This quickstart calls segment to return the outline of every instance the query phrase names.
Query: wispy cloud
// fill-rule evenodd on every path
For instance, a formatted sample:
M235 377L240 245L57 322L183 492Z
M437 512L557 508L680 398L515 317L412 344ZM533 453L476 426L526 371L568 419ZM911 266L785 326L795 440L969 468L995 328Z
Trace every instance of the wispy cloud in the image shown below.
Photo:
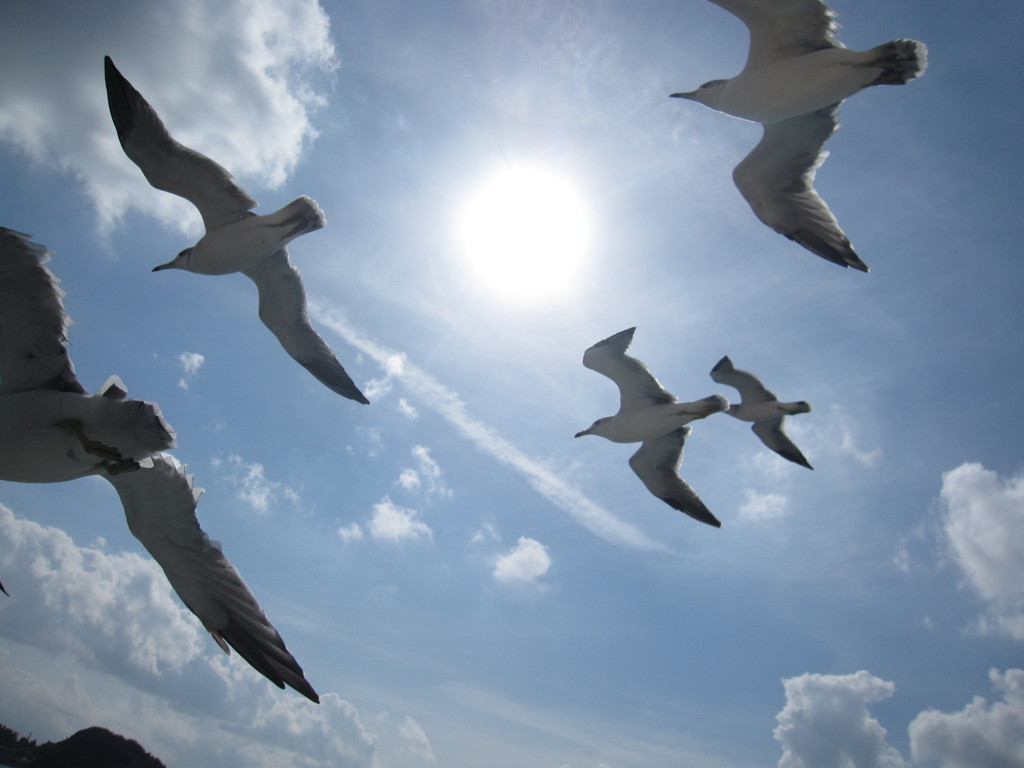
M376 361L389 376L399 381L419 403L435 411L478 448L524 476L534 489L555 505L567 512L578 522L596 535L616 545L646 550L664 550L664 545L649 538L634 526L620 520L591 500L580 490L497 434L493 428L473 417L459 396L432 376L409 361L404 353L396 352L368 339L349 325L338 311L313 301L310 308L317 321L331 328L347 342Z
M197 376L200 369L205 362L205 356L199 353L187 352L183 352L178 356L178 360L182 367L184 373L183 377L179 379L178 386L183 389L187 390L191 381Z
M739 509L739 513L742 518L749 520L760 521L773 519L781 517L787 513L789 501L786 496L773 493L762 493L748 489L745 492L746 499Z
M418 412L416 408L409 403L407 399L403 397L398 399L398 410L407 417L412 420L418 418Z
M416 464L416 468L408 467L403 469L398 479L397 484L408 490L423 488L428 495L449 498L453 495L443 478L443 473L438 463L431 456L428 448L421 445L415 445L411 452Z
M815 455L840 455L849 456L865 467L870 468L875 466L882 457L882 450L878 447L865 447L860 436L854 434L850 417L844 409L837 405L832 405L828 410L813 419L807 418L800 419L792 418L787 420L786 428L795 442L803 448L813 465Z
M479 544L490 541L500 542L500 538L494 526L489 522L485 522L473 535L470 540L470 544Z
M264 466L258 462L248 463L236 454L231 454L226 460L228 480L239 487L237 497L250 505L254 511L263 514L269 512L272 506L282 501L286 501L295 507L301 505L301 497L297 491L284 483L266 478ZM224 466L225 462L216 457L213 463L216 468Z

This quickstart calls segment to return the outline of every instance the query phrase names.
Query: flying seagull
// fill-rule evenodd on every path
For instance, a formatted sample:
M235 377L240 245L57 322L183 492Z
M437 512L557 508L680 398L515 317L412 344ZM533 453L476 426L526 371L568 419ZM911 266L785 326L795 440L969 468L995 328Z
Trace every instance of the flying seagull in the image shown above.
M68 319L57 279L45 265L52 252L29 240L29 235L0 227L0 479L17 482L61 482L89 475L103 476L114 486L122 502L129 528L163 569L172 587L226 653L233 648L254 668L282 689L287 684L314 702L320 699L238 572L201 529L195 516L200 493L177 461L163 451L173 446L175 436L154 403L126 398L126 389L118 376L111 376L95 395L90 395L78 381L66 349Z
M619 443L642 442L641 446L629 460L630 466L652 494L674 508L708 525L720 527L721 523L708 509L695 492L677 473L682 460L684 444L692 429L686 423L727 409L729 405L725 397L718 394L693 402L679 403L674 395L664 389L642 362L626 354L636 328L629 328L591 346L584 352L583 365L608 377L618 386L620 393L620 409L615 415L601 418L575 436L598 435Z
M809 469L814 469L799 449L784 432L784 417L788 415L811 412L811 405L805 401L793 402L780 402L776 395L764 387L760 380L749 372L734 368L729 356L724 356L709 373L714 382L734 387L741 393L741 404L730 404L727 413L742 421L753 422L752 430L768 448L784 458Z
M305 292L299 271L290 263L286 246L292 239L325 226L324 214L311 198L302 196L275 213L259 216L250 212L257 204L221 165L173 139L152 107L119 72L108 55L104 60L109 109L124 153L140 168L152 187L186 198L200 210L207 233L193 247L183 250L175 259L153 270L179 269L202 274L215 275L242 272L255 282L259 291L259 317L276 336L286 351L327 387L345 397L365 404L369 402L345 371L322 337L311 326L307 312Z
M733 170L734 182L759 219L768 226L828 261L867 272L869 267L859 258L831 211L813 187L816 172L827 156L822 147L838 127L836 112L842 100L872 85L902 85L924 73L928 59L924 43L900 38L863 52L848 49L835 39L835 14L820 0L710 0L743 20L750 32L750 49L745 67L737 77L709 81L695 91L675 93L670 96L693 100L726 114L763 124L763 137L751 153Z

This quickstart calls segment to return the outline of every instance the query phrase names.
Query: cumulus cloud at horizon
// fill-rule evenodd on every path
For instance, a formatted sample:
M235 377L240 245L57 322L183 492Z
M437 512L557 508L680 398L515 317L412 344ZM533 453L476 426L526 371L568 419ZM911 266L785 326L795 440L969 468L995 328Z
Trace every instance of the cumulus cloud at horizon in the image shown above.
M844 768L851 765L860 768L905 768L904 759L886 742L886 731L868 711L868 705L892 697L895 685L862 670L850 675L830 675L809 673L783 680L786 704L776 718L778 722L773 734L783 747L783 755L778 764L779 768Z
M1010 669L1003 672L992 668L988 674L991 685L1001 695L998 701L976 696L959 711L943 712L930 707L919 713L908 725L912 759L907 759L888 743L886 730L869 711L869 705L887 700L896 694L896 686L863 670L845 675L808 673L783 680L786 702L776 719L779 723L773 734L784 750L777 768L1004 768L1024 764L1024 670Z
M411 716L374 734L366 728L356 707L332 692L323 692L318 706L291 691L280 691L237 656L224 654L173 594L160 567L151 559L130 553L78 546L66 532L17 517L9 508L0 503L0 538L9 542L0 558L15 596L0 602L0 636L43 654L67 654L94 674L47 681L17 666L18 654L0 645L0 720L21 731L52 734L57 739L93 723L100 711L107 727L136 739L168 764L203 764L212 753L224 764L271 768L282 766L376 768L382 735L390 751L406 755L406 764L433 765L435 761L426 732Z

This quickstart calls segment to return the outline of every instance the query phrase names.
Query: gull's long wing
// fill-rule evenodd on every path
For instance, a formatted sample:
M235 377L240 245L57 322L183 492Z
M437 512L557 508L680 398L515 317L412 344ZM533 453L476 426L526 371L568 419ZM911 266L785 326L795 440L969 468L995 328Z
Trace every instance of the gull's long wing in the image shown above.
M286 351L327 387L343 396L365 404L369 402L346 372L322 337L314 330L309 321L304 287L298 270L288 262L287 249L283 248L254 267L242 271L257 284L259 292L259 315L264 324L272 331Z
M616 383L620 391L620 411L624 412L633 410L656 403L671 403L676 401L676 397L664 389L642 362L626 354L635 331L635 327L620 332L593 345L584 352L583 365L606 376Z
M156 112L142 96L121 74L108 56L104 58L106 87L110 112L121 144L126 154L140 169L153 187L182 197L193 203L201 213L207 231L239 219L257 204L234 180L224 168L209 158L181 144L171 137Z
M674 508L702 522L715 527L721 527L721 523L708 509L690 485L679 477L678 469L682 462L685 440L692 430L686 425L658 438L644 441L638 451L629 460L630 466L652 494Z
M201 492L196 491L180 465L168 454L153 456L153 466L107 477L120 495L130 529L163 569L171 585L184 603L197 617L225 651L231 646L255 669L282 689L286 684L317 703L319 696L305 678L301 667L289 652L234 566L226 559L217 543L210 541L199 525L194 512Z
M756 376L744 370L735 369L729 357L725 355L712 370L710 376L715 382L734 387L740 392L742 402L749 404L753 403L774 401L778 399L776 395L766 388Z
M752 430L767 447L789 461L796 463L809 469L813 468L796 445L784 431L784 417L781 416L775 419L756 422L752 425Z
M834 13L820 0L710 0L715 4L729 11L742 20L748 28L750 35L750 45L746 68L764 67L784 59L832 47L844 47L833 37L837 27Z
M844 267L851 267L867 272L869 268L856 254L835 217L813 187L816 171L828 155L823 149L824 144L837 128L836 104L820 110L763 126L764 136L748 156L735 167L733 175L736 186L761 221L776 231L825 259Z
M62 299L65 292L59 287L59 280L45 265L53 254L45 246L31 241L29 235L0 226L0 393L5 394L42 389L53 389L67 392L86 393L77 379L65 345L70 320L65 311Z

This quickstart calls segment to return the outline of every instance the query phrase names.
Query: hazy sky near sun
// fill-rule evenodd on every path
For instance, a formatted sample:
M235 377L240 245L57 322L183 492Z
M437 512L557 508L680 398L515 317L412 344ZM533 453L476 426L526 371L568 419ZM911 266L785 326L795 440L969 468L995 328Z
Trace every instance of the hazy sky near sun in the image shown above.
M848 100L816 184L872 272L864 275L826 263L760 224L732 184L731 170L761 136L758 127L667 96L740 71L748 42L741 22L706 0L582 0L49 2L9 1L0 8L0 149L5 225L50 246L72 320L69 349L81 382L92 392L116 372L134 396L156 402L179 436L175 454L205 490L198 519L238 568L323 699L319 706L274 686L216 647L127 529L114 489L94 478L53 485L0 484L0 658L0 721L42 742L97 724L134 738L171 767L216 761L223 766L666 768L992 767L1024 763L1024 545L1021 263L1020 40L1024 8L1017 0L949 0L835 0L843 43L861 50L900 36L925 41L930 52L926 75L902 88L873 88ZM289 248L306 284L314 322L372 404L364 407L331 393L288 357L257 318L255 287L244 277L149 272L197 239L201 221L189 204L150 187L119 147L103 94L103 55L109 55L180 140L224 164L268 213L307 193L325 210L327 225ZM770 454L744 424L720 414L694 424L681 473L724 524L716 531L652 498L626 464L634 448L572 435L618 407L613 384L580 364L586 346L635 325L634 353L681 400L736 394L707 375L724 354L787 400L809 400L814 411L790 419L788 430L815 468L812 472Z

